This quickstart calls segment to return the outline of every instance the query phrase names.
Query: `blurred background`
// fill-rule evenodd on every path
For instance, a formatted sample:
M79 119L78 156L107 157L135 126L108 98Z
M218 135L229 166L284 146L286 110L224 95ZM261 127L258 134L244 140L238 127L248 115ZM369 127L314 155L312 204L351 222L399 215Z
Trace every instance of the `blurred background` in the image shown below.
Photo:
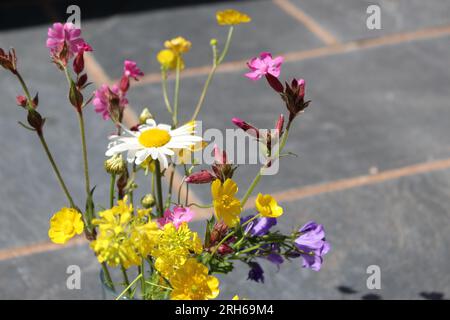
M47 30L51 23L67 20L66 8L71 4L80 5L83 36L95 50L85 64L94 87L113 82L121 75L123 60L134 59L147 75L128 92L131 107L137 114L146 106L162 121L168 120L160 91L159 67L155 57L166 39L181 35L193 42L192 50L185 56L186 68L181 85L180 116L186 119L192 112L207 74L211 58L209 44L210 38L217 38L220 46L225 40L227 30L216 25L215 16L217 10L233 8L252 16L252 23L238 26L226 61L213 80L201 117L204 128L232 128L231 117L239 117L264 128L270 128L284 108L276 95L262 82L253 83L242 77L246 70L245 61L263 51L286 56L281 78L306 78L308 98L312 106L296 121L287 148L300 157L283 159L279 174L262 180L259 191L274 194L286 211L277 226L286 233L312 219L324 225L332 247L320 272L302 269L299 260L283 264L279 271L275 266L262 262L265 272L265 284L247 281L248 266L236 265L235 271L221 278L221 299L230 299L235 294L252 299L446 299L450 296L450 138L450 2L446 0L339 0L165 1L111 1L3 0L0 4L0 48L15 47L19 58L19 67L33 92L39 92L41 112L48 118L45 133L52 151L77 202L82 203L84 187L76 116L67 101L65 78L51 62L45 45ZM14 102L21 89L9 73L0 70L0 287L0 299L102 299L96 259L84 240L80 238L63 247L51 244L47 236L49 217L66 203L36 137L16 124L26 116ZM85 115L92 177L98 203L105 203L108 178L103 167L107 136L115 130L89 107ZM66 286L68 265L79 265L82 272L81 290L69 290ZM381 8L381 30L369 30L366 24L368 6L374 4ZM367 288L367 268L372 265L381 268L381 290ZM257 168L240 169L236 177L242 191ZM208 188L199 186L192 189L196 198L206 203L210 201ZM200 231L201 222L193 225Z

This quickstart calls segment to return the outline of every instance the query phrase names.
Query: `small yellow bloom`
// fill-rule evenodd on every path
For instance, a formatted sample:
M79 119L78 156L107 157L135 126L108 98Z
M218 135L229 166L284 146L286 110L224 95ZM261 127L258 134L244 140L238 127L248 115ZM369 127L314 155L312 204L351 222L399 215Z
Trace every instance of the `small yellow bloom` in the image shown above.
M118 201L117 205L110 209L99 212L99 218L92 221L93 224L98 226L98 232L96 240L91 242L90 246L95 252L100 263L104 262L113 267L120 265L127 269L132 266L137 266L141 264L143 258L147 257L155 246L158 235L160 231L156 222L151 221L149 216L150 210L138 209L138 215L134 217L132 205L127 205L127 196L122 200Z
M59 244L63 244L73 237L77 234L82 234L84 227L84 223L83 223L81 214L76 210L72 208L62 208L60 211L54 214L50 221L50 228L48 232L48 235L52 242Z
M256 208L261 215L265 217L273 218L277 218L283 214L283 208L277 204L276 200L270 195L269 194L265 195L259 193L255 201Z
M160 63L162 67L168 70L175 70L177 65L177 55L173 50L169 49L163 49L158 53L157 58L158 62ZM181 56L179 56L180 62L180 69L183 70L184 68L184 61Z
M169 40L165 41L164 46L168 49L172 50L175 55L180 55L189 51L191 47L191 42L180 36Z
M231 299L234 300L240 300L240 297L237 295L236 295Z
M233 9L229 9L222 11L218 11L216 14L216 18L219 25L237 25L243 23L247 23L251 21L251 18L247 15L243 13Z
M216 277L208 275L208 268L204 265L200 263L194 258L190 258L186 262L176 273L169 281L173 289L170 296L171 300L204 300L216 298L219 294L219 281Z
M169 278L175 274L176 270L182 266L190 256L192 252L196 254L201 253L203 249L201 241L197 233L191 231L186 223L181 224L178 229L171 223L167 223L159 233L159 237L157 238L155 246L151 253L156 259L155 263L155 267L164 277Z
M208 144L209 143L205 141L201 141L196 143L189 148L183 149L179 149L177 152L178 160L180 164L192 164L195 159L191 159L194 152L200 151L205 148Z
M223 219L225 223L228 227L233 227L239 222L240 218L239 216L242 210L241 204L240 200L235 197L238 190L238 185L231 179L227 179L223 184L218 178L211 184L211 190L213 201L214 209L216 216L219 220Z

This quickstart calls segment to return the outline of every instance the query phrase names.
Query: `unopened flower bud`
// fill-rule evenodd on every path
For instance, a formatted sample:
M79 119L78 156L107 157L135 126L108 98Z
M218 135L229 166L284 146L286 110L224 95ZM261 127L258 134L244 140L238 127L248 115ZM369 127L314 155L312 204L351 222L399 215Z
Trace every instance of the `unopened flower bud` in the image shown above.
M249 135L259 138L259 131L257 128L241 119L234 117L236 118L232 118L232 122L237 126L249 134Z
M234 251L228 244L224 243L219 246L217 251L220 255L224 255L229 254L234 252Z
M153 119L153 115L150 112L148 108L144 108L141 113L139 117L139 120L140 124L145 124L148 119Z
M118 175L123 173L126 169L126 163L123 158L121 154L116 154L104 162L104 167L107 173L112 174Z
M16 54L14 49L11 49L7 54L1 47L0 50L0 66L1 66L7 70L11 71L12 73L17 74L17 59Z
M30 109L28 112L27 120L30 126L35 129L38 134L42 134L42 129L45 122L45 120L38 112L33 109Z
M201 170L201 171L194 173L187 177L185 180L186 183L196 184L200 184L209 183L215 180L216 179L214 175L208 171L206 170Z
M210 45L212 46L216 46L218 42L217 39L213 38L210 40Z
M84 52L82 51L80 51L76 56L73 62L73 69L76 74L80 74L84 69Z
M148 209L154 206L156 202L154 196L152 194L148 194L141 198L141 203L144 208Z
M17 105L22 107L26 107L26 106L28 102L27 98L24 96L20 95L16 97L16 101Z
M119 87L121 92L126 93L128 91L130 84L129 77L128 77L125 75L123 75L120 81Z
M227 162L227 156L225 151L220 152L222 151L217 147L219 146L215 145L214 148L214 156L217 163L222 164L226 164Z
M276 124L275 129L277 131L278 135L281 135L283 130L284 122L284 115L282 114L281 113L278 119Z

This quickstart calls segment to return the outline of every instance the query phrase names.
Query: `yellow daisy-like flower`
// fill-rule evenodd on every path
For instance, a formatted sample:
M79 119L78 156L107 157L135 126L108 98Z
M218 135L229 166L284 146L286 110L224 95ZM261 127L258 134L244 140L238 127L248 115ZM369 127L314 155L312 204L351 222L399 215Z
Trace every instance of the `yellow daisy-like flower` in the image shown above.
M283 213L283 208L277 204L276 200L270 195L269 194L265 195L259 193L255 201L255 206L258 211L262 216L272 218L276 218L282 215Z
M48 235L52 242L59 244L63 244L73 237L77 234L81 234L84 229L84 224L82 220L82 215L76 210L72 208L64 208L54 214L50 220L50 228L48 232Z
M201 241L197 233L191 231L186 223L181 224L178 229L171 223L164 225L163 230L160 231L159 236L156 241L156 245L151 254L156 258L155 265L156 269L166 278L170 278L186 261L190 257L191 253L200 254L203 249Z
M247 23L251 21L251 18L247 15L246 14L233 9L229 9L222 11L218 11L216 14L216 18L219 25L237 25L243 23Z
M204 300L216 298L219 294L219 281L216 277L208 275L208 268L204 265L200 263L194 258L190 258L186 262L176 273L170 280L170 283L173 288L170 297L173 300Z
M228 227L233 227L239 222L240 218L239 216L242 210L241 203L235 196L238 191L238 187L236 183L231 179L227 179L223 184L218 178L211 184L211 190L213 201L214 209L216 216L219 220L223 219L225 223Z
M180 36L164 42L164 46L168 49L172 50L175 55L180 55L189 51L191 47L191 42Z
M157 58L158 62L160 63L162 67L168 70L172 70L176 69L177 65L177 55L173 50L169 49L163 49L158 53ZM185 65L184 66L184 61L180 55L180 69L183 70Z

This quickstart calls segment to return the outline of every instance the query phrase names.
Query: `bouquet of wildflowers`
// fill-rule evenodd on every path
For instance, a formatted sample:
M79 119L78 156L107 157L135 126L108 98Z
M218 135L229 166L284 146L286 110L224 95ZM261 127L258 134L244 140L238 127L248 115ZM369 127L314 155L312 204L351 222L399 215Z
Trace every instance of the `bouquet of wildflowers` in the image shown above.
M274 57L266 51L248 62L249 72L244 75L251 80L265 79L287 108L287 118L282 114L277 117L274 130L263 130L241 119L233 118L231 122L257 143L264 160L258 173L242 197L238 197L238 186L232 178L238 168L217 145L212 148L214 161L207 166L203 166L194 158L194 154L205 150L209 143L198 134L198 120L209 85L215 72L225 58L231 42L234 26L252 21L248 15L234 10L217 11L217 24L228 27L228 35L220 51L217 39L211 39L213 63L191 118L181 120L178 116L180 75L185 67L183 56L191 49L191 43L181 36L168 40L156 57L161 66L162 92L166 109L172 117L172 124L160 124L147 108L143 110L137 122L132 127L122 122L128 103L127 97L131 82L139 80L144 74L134 61L125 60L122 78L115 85L104 84L93 92L88 89L90 85L84 63L85 54L94 49L82 39L81 30L70 23L55 23L48 31L47 45L52 61L67 80L68 100L79 121L85 184L85 203L81 206L75 203L45 139L45 119L42 115L38 95L33 95L20 73L15 50L0 50L0 65L16 77L23 91L17 98L17 103L27 115L26 122L18 122L25 128L36 134L67 200L67 206L56 212L50 220L49 237L54 243L64 244L76 235L84 234L101 266L104 285L117 294L115 298L164 299L210 299L218 297L220 285L214 274L231 272L237 260L249 266L248 279L264 282L263 271L258 261L265 258L279 267L285 260L299 259L303 267L319 270L324 256L330 247L326 240L323 226L312 221L286 235L273 229L283 214L283 209L271 195L259 193L254 200L256 210L251 215L243 216L243 209L261 179L284 155L283 151L294 121L310 104L305 99L305 81L297 78L283 84L279 79L283 57ZM93 186L90 180L84 118L84 109L93 106L102 119L111 121L115 133L109 137L104 168L110 177L109 203L96 203ZM211 192L211 203L206 205L191 203L186 190L190 184L201 184ZM196 218L196 211L207 209L212 216L205 222L205 232L203 237L189 228L189 222ZM137 175L144 175L151 187L139 201L135 200ZM184 175L179 186L175 187L174 182L177 166L181 168ZM172 72L174 77L173 99L169 99L168 77ZM112 274L111 269L120 270ZM163 190L164 181L168 187Z

